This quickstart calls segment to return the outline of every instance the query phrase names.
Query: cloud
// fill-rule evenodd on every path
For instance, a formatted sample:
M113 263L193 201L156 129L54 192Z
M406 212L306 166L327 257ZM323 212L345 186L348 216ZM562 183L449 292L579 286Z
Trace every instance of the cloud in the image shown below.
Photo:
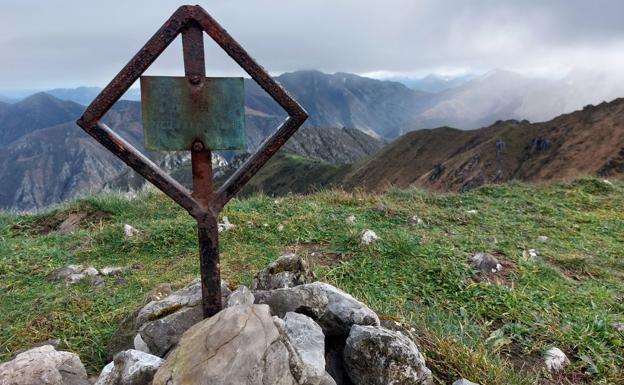
M624 28L621 17L624 13L624 2L600 0L506 1L482 0L465 1L419 0L212 0L199 2L264 66L273 73L313 68L325 71L405 73L484 71L494 68L506 68L527 73L555 76L577 68L595 68L618 73L623 58ZM88 85L105 85L180 4L173 0L94 1L62 0L5 0L0 3L0 19L4 32L0 39L1 59L0 88L22 88ZM220 75L241 74L235 64L207 39L207 67L210 74ZM182 74L181 46L176 43L157 62L151 74Z

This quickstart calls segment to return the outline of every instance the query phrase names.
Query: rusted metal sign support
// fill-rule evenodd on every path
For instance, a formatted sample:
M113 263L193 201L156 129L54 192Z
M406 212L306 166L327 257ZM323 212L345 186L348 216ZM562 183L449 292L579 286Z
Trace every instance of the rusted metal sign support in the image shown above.
M218 228L217 221L218 215L225 205L279 149L307 118L307 114L299 104L255 62L243 48L200 6L181 6L87 108L77 124L105 147L189 212L197 220L200 257L200 263L204 316L209 317L221 309ZM193 189L191 193L103 123L101 119L178 35L182 34L185 74L192 101L202 100L200 95L206 83L203 38L204 31L235 61L288 113L288 117L243 165L216 191L213 189L211 148L199 138L194 140L189 149L192 157Z

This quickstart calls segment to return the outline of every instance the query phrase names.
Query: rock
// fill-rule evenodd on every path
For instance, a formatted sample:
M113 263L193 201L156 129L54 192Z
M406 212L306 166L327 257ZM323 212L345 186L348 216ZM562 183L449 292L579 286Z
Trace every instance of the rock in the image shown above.
M415 334L414 336L415 330L414 328L408 329L398 322L393 320L380 320L380 326L384 328L389 330L398 332L404 335L416 343Z
M288 288L278 289L267 291L254 291L255 304L265 304L269 305L273 313L279 317L283 318L287 312L295 312L305 314L315 319L319 319L326 311L328 303L327 295L319 288L311 284L307 284Z
M0 364L0 384L7 385L89 385L87 374L85 368L77 355L71 352L57 351L52 345L44 345L19 354L11 361Z
M350 378L356 384L379 385L427 384L433 384L431 371L425 365L424 359L414 342L400 333L376 326L364 326L354 325L351 330L346 342L344 353L345 365Z
M86 274L80 273L75 273L77 274L73 274L69 275L66 279L66 282L70 284L74 284L79 282L85 278L86 276Z
M319 289L327 298L327 307L325 313L317 320L326 335L335 335L348 334L352 325L379 325L380 321L376 313L363 303L357 300L347 293L331 285L321 282L316 282L308 285Z
M466 379L461 379L456 381L451 385L479 385L479 384L472 382Z
M368 229L361 231L360 238L360 244L365 245L369 245L373 242L382 239L372 230Z
M495 273L501 271L503 267L502 266L497 258L492 255L488 253L476 253L472 258L472 262L474 267L483 273Z
M154 375L164 361L160 358L137 350L126 350L116 355L113 362L109 363L102 371L95 385L150 385Z
M303 375L306 379L306 383L315 384L320 384L326 375L325 364L325 347L324 336L321 328L314 320L307 316L302 314L292 312L288 312L284 317L284 321L287 335L295 349L303 361L305 369Z
M100 288L105 286L105 282L103 278L99 276L93 276L91 280L91 284L90 284L92 288Z
M613 186L613 183L610 181L606 179L603 179L603 183L604 183L610 186Z
M477 210L473 209L469 210L466 210L466 214L473 215L477 214L478 212Z
M624 331L624 323L620 322L613 323L613 328L619 331Z
M179 341L184 332L203 319L203 310L201 306L195 306L193 307L185 307L166 316L146 323L141 326L139 330L139 334L149 349L150 353L163 358Z
M240 305L249 305L253 304L255 299L253 294L251 292L246 286L240 285L235 291L230 294L224 307L230 307Z
M128 267L110 266L109 267L105 267L101 269L100 268L100 273L105 276L111 275L115 275L123 272L129 269Z
M128 224L124 224L124 233L126 236L127 237L133 237L139 234L139 230Z
M382 214L384 214L388 212L389 210L387 206L383 203L377 203L372 209L372 211Z
M346 222L349 224L355 224L356 222L356 217L353 215L351 215L347 217Z
M67 280L71 275L80 274L83 270L82 266L78 265L70 265L56 269L46 275L46 280L50 281L54 281Z
M153 321L173 313L185 307L193 307L199 305L202 298L200 281L198 277L185 287L172 293L161 300L149 302L139 312L136 319L137 328L149 321Z
M88 276L95 276L99 275L99 273L97 269L93 267L88 267L82 271L82 273Z
M284 230L284 226L283 224L279 224L277 227L277 230L280 231L280 232Z
M424 221L419 217L417 215L413 215L415 216L410 217L407 223L413 226L417 226L424 225Z
M141 336L138 332L135 336L133 341L134 349L146 353L151 354L151 352L149 348Z
M227 385L253 385L257 384L294 385L310 384L305 379L306 368L286 334L282 319L271 316L269 307L265 305L244 305L227 308L210 318L195 325L184 334L177 349L168 357L164 365L159 369L154 378L153 385L210 385L214 384Z
M540 242L546 242L549 238L549 237L541 235L542 236L538 236L537 240Z
M219 223L218 224L218 232L220 233L222 232L231 230L235 228L236 226L230 223L228 217L226 216L223 217L223 222Z
M538 252L534 249L529 249L528 251L528 255L532 258L537 258L538 254Z
M309 268L305 260L293 253L288 253L279 257L254 276L252 283L252 290L270 290L289 287L292 287L310 282L314 280L314 275Z
M545 366L546 366L547 370L552 371L557 371L561 370L570 362L566 355L560 349L556 347L552 347L545 352L543 356Z
M288 312L296 312L310 316L318 322L326 335L346 335L353 324L366 325L379 325L379 318L372 310L343 291L331 285L320 282L302 285L291 288L278 289L269 291L255 291L255 303L268 304L276 316L283 317Z

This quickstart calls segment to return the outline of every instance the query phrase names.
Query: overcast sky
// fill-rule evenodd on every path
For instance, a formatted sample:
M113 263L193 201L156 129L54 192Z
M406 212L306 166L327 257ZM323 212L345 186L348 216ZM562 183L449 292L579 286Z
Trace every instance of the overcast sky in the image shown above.
M327 72L351 72L379 77L391 74L418 76L430 73L448 74L479 73L498 67L536 76L562 76L574 69L591 69L615 73L620 71L624 62L624 1L618 0L522 0L452 0L211 0L198 2L216 19L272 74L303 69L317 69ZM71 87L82 85L104 86L182 2L166 0L0 0L0 89ZM208 75L236 75L241 74L230 60L206 39ZM151 74L182 75L180 43L171 46L150 70Z

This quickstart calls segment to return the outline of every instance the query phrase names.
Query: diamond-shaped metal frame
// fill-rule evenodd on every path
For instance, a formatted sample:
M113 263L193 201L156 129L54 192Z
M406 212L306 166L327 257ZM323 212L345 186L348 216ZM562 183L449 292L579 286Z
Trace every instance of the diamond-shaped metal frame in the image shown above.
M200 6L185 5L180 7L104 89L87 108L77 123L81 128L119 158L179 204L198 220L207 216L216 217L223 207L259 170L296 131L308 117L306 111L229 35L225 29ZM203 208L187 189L167 174L135 148L102 122L102 118L169 45L190 23L197 24L255 81L287 112L288 117L260 146L257 150L218 190L211 201L209 208Z

